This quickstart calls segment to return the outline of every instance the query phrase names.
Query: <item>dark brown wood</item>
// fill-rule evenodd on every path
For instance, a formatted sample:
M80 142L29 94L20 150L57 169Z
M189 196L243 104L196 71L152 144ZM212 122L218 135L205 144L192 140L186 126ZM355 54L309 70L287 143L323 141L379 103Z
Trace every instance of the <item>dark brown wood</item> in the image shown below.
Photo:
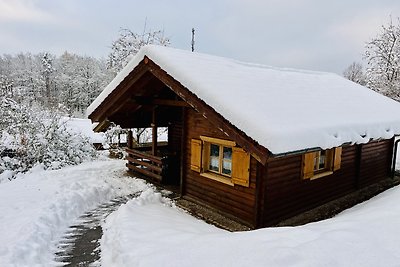
M152 115L152 150L152 154L155 156L157 156L157 141L158 137L157 128L156 108L153 108Z
M184 191L186 180L186 167L185 169L186 164L186 160L184 155L186 154L185 147L185 143L187 139L186 133L187 133L185 121L186 121L186 116L187 110L184 106L182 109L181 120L182 125L181 126L181 135L180 146L181 150L180 159L180 193L182 197L185 193L185 189Z
M128 76L124 78L121 82L105 99L90 115L89 113L89 118L93 121L104 121L107 115L114 113L115 108L119 108L123 102L127 101L129 98L126 97L127 93L131 86L140 80L147 71L148 67L144 64L139 64Z
M127 148L128 148L132 149L133 145L133 134L132 130L128 130L127 139Z
M244 222L248 225L254 227L255 223L255 199L257 168L257 161L251 157L250 187L237 186L239 185L232 186L204 177L197 173L191 170L187 163L184 165L185 179L183 186L184 195L191 197L204 202L213 207L222 210L232 216L236 216L240 221ZM197 138L201 135L211 136L217 138L228 139L230 138L214 126L209 120L205 118L199 113L192 109L187 109L184 122L185 126L185 149L184 162L190 162L190 143L192 138Z
M145 152L140 151L133 149L126 149L127 153L130 155L132 155L143 158L148 159L156 163L161 164L162 164L162 162L161 157L158 157Z
M160 184L162 180L162 176L158 174L152 172L145 169L141 168L138 167L133 164L129 163L126 164L127 168L135 172L138 172L144 175L152 178L157 180Z
M108 128L111 123L107 118L104 119L99 121L99 123L94 127L93 131L96 132L100 132L104 131Z
M361 162L360 167L360 187L364 187L379 181L384 177L388 177L390 174L389 169L390 169L392 156L393 150L392 140L383 140L381 141L376 141L368 143L363 145Z
M163 178L162 175L163 167L161 157L157 157L148 153L132 149L127 148L126 150L129 155L125 158L128 162L126 165L130 171L139 173L147 177L154 179L159 183L161 183Z
M126 159L128 162L137 164L137 165L146 167L147 168L158 173L161 173L162 169L162 167L157 165L152 164L151 160L150 162L149 160L148 162L142 159L143 160L139 160L132 157L127 156Z
M184 101L180 100L168 99L164 99L148 97L144 98L145 97L135 97L135 98L130 101L132 101L137 104L143 105L158 106L162 106L181 107L190 107L189 104Z
M154 99L152 102L152 104L156 105L167 106L184 107L189 107L189 103L188 105L186 102L179 100L161 99Z
M387 178L389 174L387 166L390 164L391 140L376 141L361 145L356 145L343 147L341 168L331 175L314 180L304 180L301 176L301 155L295 156L290 156L278 159L270 158L265 166L263 191L259 195L263 195L264 201L261 212L263 217L261 225L263 227L272 225L282 220L319 206L329 201L337 198L369 185Z

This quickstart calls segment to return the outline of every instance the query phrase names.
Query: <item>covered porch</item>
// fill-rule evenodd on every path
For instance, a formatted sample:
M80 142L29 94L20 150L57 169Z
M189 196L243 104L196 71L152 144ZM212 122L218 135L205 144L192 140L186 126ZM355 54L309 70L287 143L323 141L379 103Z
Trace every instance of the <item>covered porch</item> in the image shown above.
M126 153L127 167L129 172L158 184L180 186L182 177L182 152L184 143L184 122L185 110L188 104L184 101L167 86L150 72L152 71L148 70L132 77L136 78L131 80L126 80L120 84L121 90L116 90L117 94L112 97L113 103L105 103L104 108L99 114L99 123L94 131L102 131L106 130L110 123L113 122L128 131ZM151 141L144 144L137 143L134 138L133 129L142 129L144 128L151 129ZM167 141L158 141L158 129L162 127L167 129Z

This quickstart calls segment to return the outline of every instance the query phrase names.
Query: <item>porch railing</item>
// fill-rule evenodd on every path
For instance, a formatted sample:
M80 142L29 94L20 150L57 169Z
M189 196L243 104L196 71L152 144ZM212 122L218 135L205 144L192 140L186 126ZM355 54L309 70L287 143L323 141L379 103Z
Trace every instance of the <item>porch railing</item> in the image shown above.
M126 158L129 162L125 165L131 170L152 178L161 184L162 178L162 173L163 167L162 158L150 154L145 152L127 148L126 150L127 154L128 154Z

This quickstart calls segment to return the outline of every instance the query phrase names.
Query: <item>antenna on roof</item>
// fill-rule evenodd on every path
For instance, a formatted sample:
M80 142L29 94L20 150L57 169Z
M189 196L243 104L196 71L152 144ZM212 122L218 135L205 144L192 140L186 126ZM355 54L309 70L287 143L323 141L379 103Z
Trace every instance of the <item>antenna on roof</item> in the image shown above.
M191 48L192 52L194 52L194 48L195 40L194 41L195 34L195 30L196 29L192 28L192 37Z

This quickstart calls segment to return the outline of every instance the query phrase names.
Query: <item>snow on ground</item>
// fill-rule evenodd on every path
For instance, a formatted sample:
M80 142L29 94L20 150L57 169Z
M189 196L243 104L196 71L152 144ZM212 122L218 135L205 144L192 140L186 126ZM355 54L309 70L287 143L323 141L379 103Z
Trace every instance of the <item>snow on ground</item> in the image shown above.
M102 266L194 266L315 266L400 266L400 205L396 205L400 197L400 188L396 187L385 192L364 203L346 211L331 219L298 227L267 228L254 231L231 233L209 225L190 216L172 205L151 189L146 191L138 198L130 201L109 216L103 228L104 234L101 242Z
M125 170L124 161L103 159L98 161L84 163L77 166L67 167L59 170L45 171L38 167L14 180L0 185L0 266L53 266L55 245L61 236L78 216L98 205L120 195L124 195L148 188L144 181L124 176Z
M57 170L45 171L38 167L14 180L0 185L0 258L0 266L52 266L57 264L53 261L57 243L69 225L73 224L76 218L99 204L115 197L143 190L142 194L121 207L109 216L103 226L104 234L101 241L102 266L282 266L400 266L400 206L396 204L400 198L400 187L393 188L366 202L346 211L331 219L298 227L267 228L249 232L231 233L207 224L190 216L174 206L172 202L164 198L141 180L125 176L124 160L99 160Z

